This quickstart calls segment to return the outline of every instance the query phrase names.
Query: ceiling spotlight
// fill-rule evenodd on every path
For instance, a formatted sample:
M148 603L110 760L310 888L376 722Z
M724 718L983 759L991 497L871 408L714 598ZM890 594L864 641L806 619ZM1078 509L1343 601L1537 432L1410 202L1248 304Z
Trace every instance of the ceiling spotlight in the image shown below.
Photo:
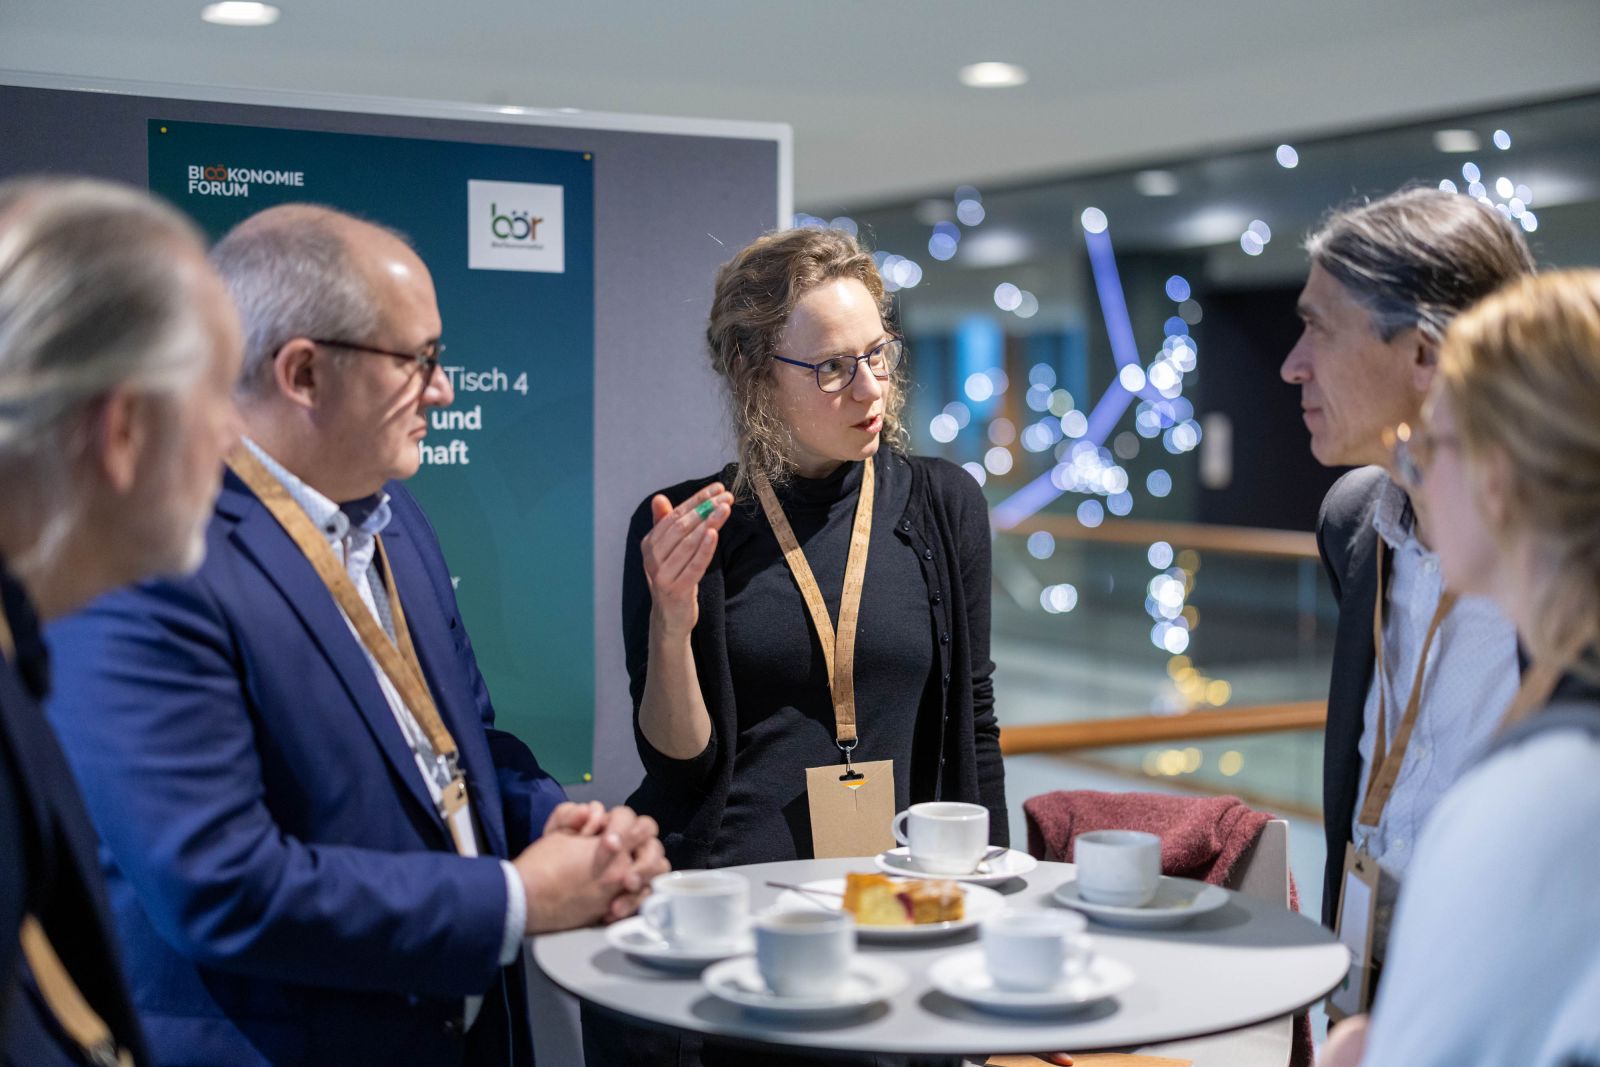
M1440 129L1433 134L1434 144L1437 150L1443 153L1468 153L1478 151L1482 145L1480 139L1474 131L1467 129Z
M1137 172L1133 180L1134 186L1140 194L1151 197L1163 197L1176 195L1179 191L1179 183L1177 177L1171 171L1156 169Z
M270 25L276 22L280 15L280 9L270 4L243 0L225 0L206 5L200 13L203 21L219 25L242 27L257 27Z
M1286 169L1292 169L1298 166L1299 158L1297 150L1289 144L1280 144L1275 151L1275 158L1279 165Z
M1027 72L1021 67L1010 63L994 61L984 61L962 67L959 72L959 79L965 86L977 88L1006 88L1020 86L1028 80Z

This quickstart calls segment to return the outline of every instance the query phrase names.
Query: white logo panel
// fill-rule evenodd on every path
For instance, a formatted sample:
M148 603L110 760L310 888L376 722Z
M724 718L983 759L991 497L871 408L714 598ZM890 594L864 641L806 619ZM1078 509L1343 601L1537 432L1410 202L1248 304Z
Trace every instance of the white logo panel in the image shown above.
M558 185L476 180L468 180L469 269L526 271L564 273L564 189Z

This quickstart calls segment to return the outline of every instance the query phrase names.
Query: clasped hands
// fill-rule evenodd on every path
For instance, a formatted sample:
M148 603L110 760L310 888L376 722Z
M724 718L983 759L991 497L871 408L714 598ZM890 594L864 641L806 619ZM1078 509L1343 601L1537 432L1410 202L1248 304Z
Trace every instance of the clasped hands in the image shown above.
M633 914L648 891L651 879L669 870L655 820L620 805L609 810L594 801L587 803L566 802L558 805L548 818L543 835L512 861L522 879L527 899L526 932L530 934L569 929L601 922L613 922Z

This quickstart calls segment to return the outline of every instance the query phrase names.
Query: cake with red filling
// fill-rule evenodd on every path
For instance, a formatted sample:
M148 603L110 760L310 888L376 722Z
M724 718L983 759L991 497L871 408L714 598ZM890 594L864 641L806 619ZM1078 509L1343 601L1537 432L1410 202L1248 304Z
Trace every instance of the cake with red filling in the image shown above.
M964 915L964 893L958 884L945 880L914 880L898 881L881 874L850 874L845 877L844 909L852 914L858 924L873 926L909 926L961 920Z

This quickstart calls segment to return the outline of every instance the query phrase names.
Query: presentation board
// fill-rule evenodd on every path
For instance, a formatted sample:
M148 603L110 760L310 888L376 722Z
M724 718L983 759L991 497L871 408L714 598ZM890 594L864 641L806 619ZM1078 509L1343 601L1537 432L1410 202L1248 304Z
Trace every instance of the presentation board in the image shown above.
M293 200L329 204L395 228L411 240L435 277L455 404L432 414L422 470L411 484L440 534L468 628L503 726L523 738L575 796L619 802L640 779L620 637L620 587L626 526L633 509L650 489L717 469L730 453L722 396L702 347L713 273L739 246L790 218L790 140L787 126L88 81L0 71L0 178L33 173L84 173L147 186L192 215L213 238L256 210Z

